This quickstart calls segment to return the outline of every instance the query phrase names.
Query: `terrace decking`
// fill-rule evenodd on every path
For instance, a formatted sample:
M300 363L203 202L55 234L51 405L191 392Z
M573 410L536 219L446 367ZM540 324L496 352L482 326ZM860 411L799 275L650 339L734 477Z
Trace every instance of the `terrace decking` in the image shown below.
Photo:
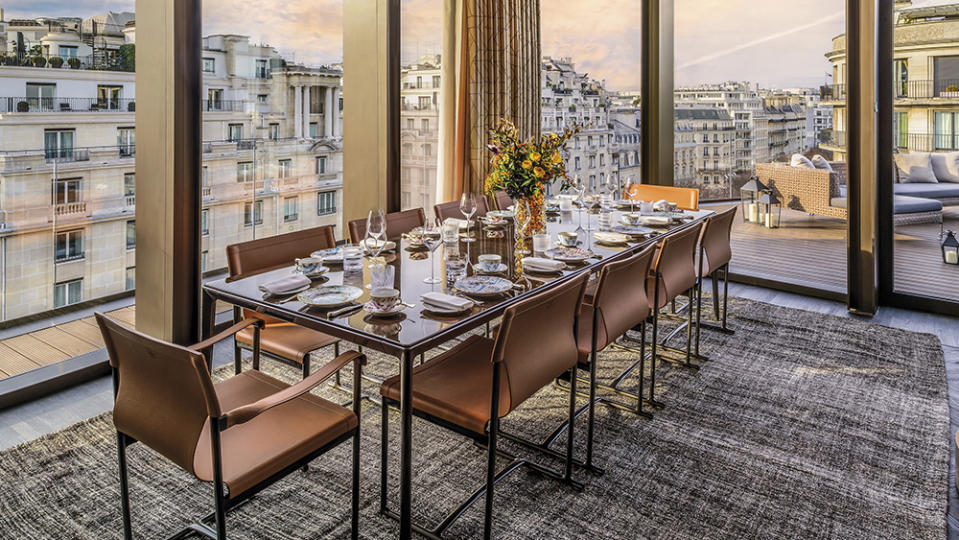
M846 221L841 219L812 216L802 212L783 209L780 229L768 229L758 225L745 223L738 217L732 233L733 258L731 265L731 273L758 277L841 293L846 292ZM899 292L934 297L959 302L959 267L945 265L942 261L938 234L939 224L897 225L895 239L895 290ZM944 210L945 229L959 230L959 208L953 207ZM710 208L728 208L732 204L722 204Z

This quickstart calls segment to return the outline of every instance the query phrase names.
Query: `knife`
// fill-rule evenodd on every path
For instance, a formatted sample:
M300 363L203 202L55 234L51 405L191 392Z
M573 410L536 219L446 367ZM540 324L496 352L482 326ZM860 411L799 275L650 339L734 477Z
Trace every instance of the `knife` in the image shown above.
M357 311L363 307L362 305L354 303L345 307L332 311L327 314L327 319L333 319L338 318L352 312Z

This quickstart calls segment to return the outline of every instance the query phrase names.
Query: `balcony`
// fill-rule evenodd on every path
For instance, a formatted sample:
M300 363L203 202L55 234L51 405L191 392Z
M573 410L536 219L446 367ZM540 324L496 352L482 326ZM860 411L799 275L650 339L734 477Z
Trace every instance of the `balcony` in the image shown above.
M29 53L23 54L7 53L0 56L0 70L19 68L78 70L89 70L131 72L135 71L134 61L129 61L119 55L92 55L69 57L62 57L54 55Z
M241 100L208 100L203 100L201 105L204 112L246 112L248 102Z
M952 100L959 101L959 79L941 79L937 80L915 80L901 81L894 83L896 95L896 99L933 99Z
M57 113L90 112L130 113L135 112L135 100L123 98L110 99L88 98L68 98L52 97L48 98L24 97L0 97L0 113Z
M57 216L86 215L87 211L87 202L83 201L76 202L64 203L55 205L55 212Z

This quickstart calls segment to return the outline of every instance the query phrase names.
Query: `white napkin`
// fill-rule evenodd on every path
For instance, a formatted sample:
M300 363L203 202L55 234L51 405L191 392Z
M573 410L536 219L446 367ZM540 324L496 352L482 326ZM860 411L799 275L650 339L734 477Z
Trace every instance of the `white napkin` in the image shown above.
M640 223L644 225L663 226L669 225L671 222L671 218L663 216L641 216L640 219Z
M459 229L463 229L467 228L467 220L463 219L452 218L448 218L444 221L444 225L455 224ZM472 220L468 222L471 227L474 225Z
M564 269L566 265L562 261L558 261L550 259L535 257L522 258L522 263L525 268L548 272L555 272Z
M464 310L473 306L474 302L468 299L437 292L428 292L421 295L421 301L425 303L436 307L448 309L459 309Z
M297 273L272 281L261 284L259 288L261 291L274 296L289 294L307 287L311 284L310 278L302 274Z
M669 201L663 200L659 200L654 203L654 210L661 211L669 210L668 209L670 205Z

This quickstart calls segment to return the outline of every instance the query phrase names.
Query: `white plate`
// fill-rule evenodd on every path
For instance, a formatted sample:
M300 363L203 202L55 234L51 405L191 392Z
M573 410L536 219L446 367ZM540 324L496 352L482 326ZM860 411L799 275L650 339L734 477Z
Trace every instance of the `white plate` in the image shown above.
M280 293L274 294L267 293L264 291L266 298L281 298L290 296L304 291L310 288L311 286L310 284L306 284L298 288Z
M310 256L322 259L324 264L342 264L343 260L343 254L341 248L332 248L313 252Z
M338 307L348 304L363 295L363 291L355 287L344 285L327 285L308 290L296 297L301 303L315 307L330 308Z
M485 275L490 274L495 274L507 272L508 268L507 264L500 263L496 269L492 270L486 270L482 268L476 263L473 267L476 273Z

